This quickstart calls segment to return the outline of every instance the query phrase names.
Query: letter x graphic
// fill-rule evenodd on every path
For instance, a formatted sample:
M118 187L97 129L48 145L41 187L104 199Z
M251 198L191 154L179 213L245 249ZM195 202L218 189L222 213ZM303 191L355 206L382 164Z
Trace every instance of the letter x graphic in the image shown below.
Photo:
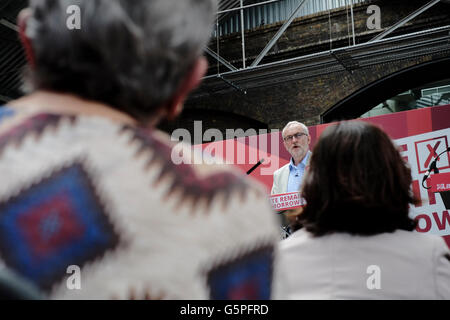
M436 151L438 148L441 142L442 141L438 141L434 147L433 149L430 144L427 144L427 147L430 153L424 165L426 169L429 165L433 158L437 158L437 154Z

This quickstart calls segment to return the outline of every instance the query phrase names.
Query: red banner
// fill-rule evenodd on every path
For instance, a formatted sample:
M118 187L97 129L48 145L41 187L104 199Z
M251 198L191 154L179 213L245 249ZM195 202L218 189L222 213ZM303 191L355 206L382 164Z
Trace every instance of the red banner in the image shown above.
M421 180L429 165L439 153L449 146L450 136L450 105L413 110L368 118L358 120L371 122L381 127L394 141L402 151L402 156L410 163L413 179L413 190L422 200L422 204L411 208L411 216L419 221L419 225L416 231L435 234L443 236L450 248L450 215L445 208L440 195L432 192L421 187ZM290 159L289 153L285 150L280 131L273 131L242 138L235 138L202 145L203 149L217 157L222 158L224 163L233 164L245 173L263 158L265 162L252 172L250 176L265 185L269 195L273 181L273 172L288 163ZM311 150L322 132L332 123L308 127L311 137ZM437 165L441 173L450 172L450 160L447 152L440 157Z

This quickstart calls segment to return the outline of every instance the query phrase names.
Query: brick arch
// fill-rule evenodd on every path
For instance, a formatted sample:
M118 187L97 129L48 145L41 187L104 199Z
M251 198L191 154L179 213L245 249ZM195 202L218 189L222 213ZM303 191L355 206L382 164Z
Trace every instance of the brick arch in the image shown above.
M409 89L417 87L428 83L445 79L450 77L448 70L450 70L450 56L444 58L423 63L406 68L379 79L361 88L337 103L330 108L321 115L321 123L327 123L339 120L350 119L354 119L359 117L380 103L392 97Z

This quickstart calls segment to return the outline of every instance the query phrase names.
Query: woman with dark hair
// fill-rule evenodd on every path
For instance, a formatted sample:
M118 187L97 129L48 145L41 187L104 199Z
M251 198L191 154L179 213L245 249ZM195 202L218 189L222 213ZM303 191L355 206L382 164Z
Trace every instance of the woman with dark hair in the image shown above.
M411 190L412 177L409 168L388 136L379 128L371 124L359 121L337 123L324 131L313 151L309 169L303 183L302 194L308 204L297 218L296 231L287 239L281 242L276 281L276 298L301 299L450 299L450 251L441 237L414 233L416 222L409 217L409 205L418 203Z

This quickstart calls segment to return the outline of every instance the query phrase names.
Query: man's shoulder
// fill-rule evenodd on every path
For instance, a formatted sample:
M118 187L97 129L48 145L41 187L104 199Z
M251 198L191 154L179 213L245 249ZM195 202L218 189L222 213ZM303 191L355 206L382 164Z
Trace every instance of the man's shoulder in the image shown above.
M289 168L289 163L286 164L275 171L274 174L275 175L281 174L283 171Z

